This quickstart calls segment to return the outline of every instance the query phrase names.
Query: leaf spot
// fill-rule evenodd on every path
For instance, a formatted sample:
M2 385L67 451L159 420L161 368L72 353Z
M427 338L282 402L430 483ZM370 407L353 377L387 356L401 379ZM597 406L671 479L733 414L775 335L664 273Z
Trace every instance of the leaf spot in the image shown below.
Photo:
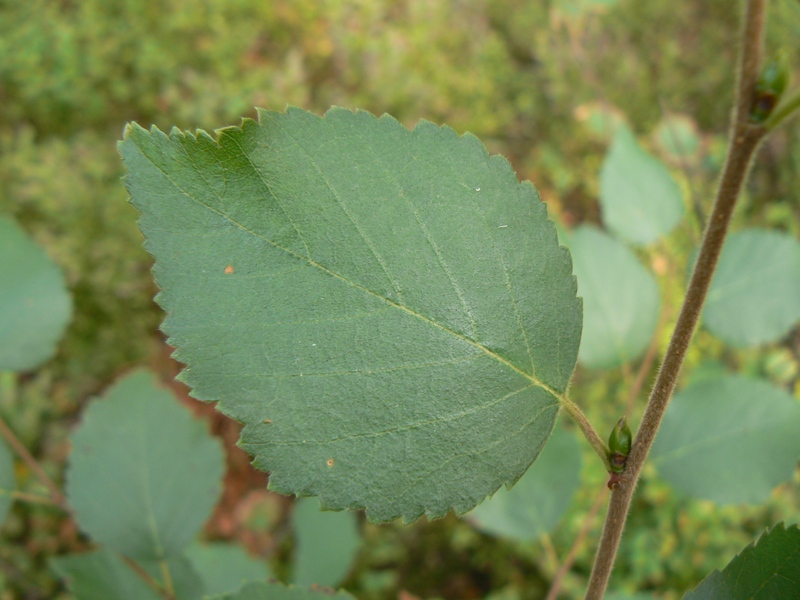
M226 274L230 274L234 273L234 267L231 265L229 265L225 267L224 272Z
M261 422L266 425L273 423L272 422L272 420L270 419L265 419Z
M333 467L334 465L334 459L332 458L328 458L330 459L327 459L326 463L328 467Z

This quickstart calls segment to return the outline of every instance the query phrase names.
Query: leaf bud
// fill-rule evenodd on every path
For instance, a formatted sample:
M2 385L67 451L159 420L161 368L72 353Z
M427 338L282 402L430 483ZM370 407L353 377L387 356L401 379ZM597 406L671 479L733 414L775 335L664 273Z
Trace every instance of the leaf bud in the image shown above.
M613 429L609 437L609 460L610 468L613 473L621 473L624 471L627 457L630 452L632 441L632 436L625 417L621 418Z
M786 52L779 52L776 56L766 62L763 66L755 87L750 116L750 121L754 123L762 123L770 116L781 97L787 86L789 77L789 71Z

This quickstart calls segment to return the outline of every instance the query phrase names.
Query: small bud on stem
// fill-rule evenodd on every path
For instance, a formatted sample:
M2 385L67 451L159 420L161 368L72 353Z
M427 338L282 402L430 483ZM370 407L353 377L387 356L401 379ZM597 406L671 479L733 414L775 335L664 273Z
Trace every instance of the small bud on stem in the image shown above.
M779 52L775 57L766 62L763 66L756 85L750 115L750 121L757 124L763 123L773 112L788 84L789 74L788 64L785 52Z

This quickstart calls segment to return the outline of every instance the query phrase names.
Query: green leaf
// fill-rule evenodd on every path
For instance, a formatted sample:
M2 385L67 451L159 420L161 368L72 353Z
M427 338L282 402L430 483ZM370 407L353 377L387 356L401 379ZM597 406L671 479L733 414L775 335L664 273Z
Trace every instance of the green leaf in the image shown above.
M766 501L775 486L792 478L800 452L800 404L784 391L766 382L739 376L728 376L717 380L702 380L675 395L667 410L652 450L653 463L663 477L679 490L690 495L723 503L760 503Z
M10 218L0 215L0 329L0 370L25 371L34 369L52 357L70 317L72 304L60 269Z
M304 588L292 586L286 586L276 583L251 583L245 585L239 592L217 596L210 600L354 600L351 595L343 591L336 592L327 588Z
M800 530L796 524L786 528L782 522L764 533L755 544L750 544L721 571L714 571L693 591L688 592L683 596L684 600L793 600L797 598L800 587Z
M186 550L185 555L201 578L203 582L206 594L220 594L234 591L240 588L245 581L260 581L268 579L271 575L270 569L264 560L258 560L252 557L240 546L232 544L218 543L201 544L195 543Z
M664 116L653 132L653 137L666 159L679 165L684 164L693 164L699 161L702 142L696 122L690 117L685 115L676 114Z
M790 235L767 230L749 229L731 234L725 244L708 295L703 314L704 325L713 333L729 344L740 347L750 347L781 339L800 319L800 243Z
M611 368L636 358L649 346L657 325L660 306L659 290L654 277L642 267L638 260L628 247L604 233L590 226L581 226L574 231L568 240L574 263L574 271L578 280L578 294L584 298L584 325L579 356L581 364L593 368Z
M125 555L142 560L159 559L180 553L198 533L218 498L223 470L223 454L219 443L208 434L205 424L192 418L171 393L157 385L153 375L146 372L136 372L122 379L109 390L106 398L92 403L84 412L83 422L72 438L73 449L67 472L66 492L80 528L96 540Z
M97 551L53 559L51 565L54 571L68 582L68 586L78 600L159 600L163 597L152 587L117 554L108 549L104 548ZM165 561L177 600L201 600L204 595L203 582L187 560L181 556L174 556ZM155 561L138 561L143 570L163 587L164 576L163 564Z
M115 553L105 548L89 553L51 559L52 569L61 577L67 580L69 589L78 600L156 600L161 600L161 596L152 588Z
M166 590L164 572L165 566L169 573L169 577L177 600L202 600L205 595L204 581L192 563L184 555L173 555L162 561L138 561L141 567Z
M557 244L555 230L531 184L520 184L505 158L489 156L477 139L423 121L411 132L391 118L333 108L322 118L295 108L285 114L260 110L259 120L218 131L218 142L202 131L195 135L129 126L120 147L129 174L126 181L141 218L147 249L156 257L155 274L162 291L157 298L168 314L163 327L187 368L182 377L200 400L219 401L219 409L245 424L241 445L255 456L256 467L270 472L270 489L286 494L319 495L325 509L365 508L373 521L466 512L504 483L515 481L537 456L551 430L575 362L580 335L581 312L568 252Z
M567 510L580 483L581 455L579 443L572 434L557 426L537 461L510 490L501 489L466 516L481 529L494 535L523 540L534 539L553 530Z
M303 498L294 503L293 524L295 535L295 552L293 582L302 585L318 584L324 586L336 586L346 576L361 544L355 515L351 513L322 511L317 499Z
M617 131L609 153L602 167L600 177L600 200L604 224L617 235L634 244L647 244L670 232L684 215L684 205L679 187L663 164L642 149L629 129L621 126Z
M13 456L4 441L0 438L0 525L4 521L13 503L12 493L16 487L16 481Z

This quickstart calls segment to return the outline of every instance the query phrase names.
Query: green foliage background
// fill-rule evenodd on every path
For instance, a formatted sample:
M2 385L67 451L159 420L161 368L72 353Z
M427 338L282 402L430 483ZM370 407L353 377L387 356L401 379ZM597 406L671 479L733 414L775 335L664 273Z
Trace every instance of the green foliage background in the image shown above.
M183 0L11 0L0 5L0 212L13 215L64 269L75 301L75 315L58 357L45 368L16 382L0 378L0 413L54 476L59 477L69 449L65 439L86 400L131 366L149 363L168 373L147 253L119 178L123 170L114 146L125 122L211 129L254 115L253 105L282 109L288 103L321 113L333 104L391 114L409 126L422 117L476 134L494 152L505 153L522 178L530 178L563 223L598 222L598 173L608 145L602 115L623 115L644 144L658 152L654 131L666 112L689 115L703 137L698 157L688 165L672 164L674 174L686 192L707 208L720 165L729 113L738 18L729 1L487 0L432 2L424 0L210 0L200 3ZM364 547L346 585L360 598L396 598L400 588L423 598L540 598L607 477L584 444L584 486L556 533L535 543L521 544L493 539L454 517L407 527L364 525ZM769 504L759 507L726 507L683 499L648 471L638 494L612 586L629 591L670 590L654 597L677 598L713 568L720 568L761 530L786 515L800 515L800 478L776 491ZM68 598L45 566L48 555L81 549L84 543L55 510L17 503L4 527L0 556L0 598ZM800 231L800 128L797 123L772 137L763 150L737 217L738 223ZM712 358L730 370L762 375L797 392L797 343L774 344L765 350L733 351L702 331L690 353L687 371ZM639 252L659 276L668 322L680 302L685 269L698 232L688 220L669 241ZM627 373L623 368L601 378L580 370L571 394L608 431L624 409ZM768 48L788 47L791 64L800 65L800 4L775 0L771 9ZM566 580L566 594L578 592L589 570L600 519L580 549L575 572ZM22 488L34 485L31 473L19 472ZM287 552L279 548L274 557L278 573ZM666 345L669 327L660 330L660 348Z

